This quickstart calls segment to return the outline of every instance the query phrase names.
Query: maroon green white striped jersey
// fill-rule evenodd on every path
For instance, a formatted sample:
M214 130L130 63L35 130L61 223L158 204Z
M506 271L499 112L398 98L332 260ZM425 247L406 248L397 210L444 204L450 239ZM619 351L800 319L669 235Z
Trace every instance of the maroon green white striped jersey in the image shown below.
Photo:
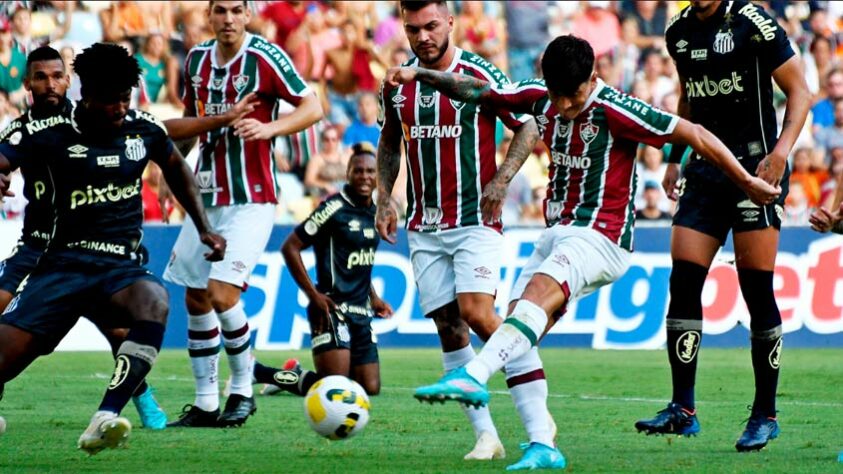
M583 111L573 120L564 120L548 98L544 80L528 80L502 87L493 87L491 93L494 106L517 112L529 113L535 116L544 142L550 152L549 181L543 207L547 225L570 225L591 227L630 252L633 248L634 200L637 182L634 163L638 146L642 143L661 148L673 132L679 120L677 116L660 110L638 99L625 94L607 85L598 79L595 89L586 101Z
M217 41L213 39L191 48L185 61L185 90L183 101L188 114L199 116L223 114L241 99L251 92L257 92L258 102L250 117L266 123L276 119L279 99L296 107L311 91L295 69L291 60L282 49L259 36L247 33L241 49L226 65L218 65L216 57ZM257 140L247 142L234 135L234 128L225 127L200 136L200 155L195 171L205 206L223 206L250 203L274 203L278 201L272 150L273 140Z
M482 223L480 203L483 187L493 178L497 170L495 159L495 129L497 116L510 128L519 128L527 117L450 99L423 82L414 81L394 88L385 85L381 92L381 109L384 114L395 114L387 120L397 119L402 126L408 169L407 192L408 204L406 225L409 230L426 232L486 224ZM446 71L469 75L499 85L509 84L508 78L492 64L475 54L457 48L452 62ZM412 58L404 66L419 66L418 58ZM501 231L501 223L489 226Z

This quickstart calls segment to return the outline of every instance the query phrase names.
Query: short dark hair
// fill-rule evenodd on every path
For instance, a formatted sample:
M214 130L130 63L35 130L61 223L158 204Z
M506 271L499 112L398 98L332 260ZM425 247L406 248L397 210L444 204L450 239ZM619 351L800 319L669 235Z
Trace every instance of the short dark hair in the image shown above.
M352 153L349 159L347 167L347 171L350 171L352 168L354 158L367 156L376 159L376 149L374 145L368 141L364 141L353 144L351 149Z
M420 10L426 7L431 4L440 5L444 5L447 9L447 2L444 0L400 0L400 11L411 11L415 12Z
M594 68L595 56L592 48L587 41L572 35L564 35L556 38L548 45L541 60L541 66L547 89L552 92L564 96L573 96L581 84L589 80Z
M31 72L31 67L34 62L57 60L62 61L62 64L64 64L63 58L59 52L53 48L48 46L42 46L35 49L28 55L26 63L26 73L28 77Z
M83 96L112 97L128 91L137 86L142 72L137 60L123 47L115 44L105 43L95 43L76 56L73 67L81 82L81 92ZM107 66L107 70L102 69Z
M248 2L247 0L243 0L243 3L244 7L248 8L249 7ZM209 8L212 8L214 3L214 0L209 0Z

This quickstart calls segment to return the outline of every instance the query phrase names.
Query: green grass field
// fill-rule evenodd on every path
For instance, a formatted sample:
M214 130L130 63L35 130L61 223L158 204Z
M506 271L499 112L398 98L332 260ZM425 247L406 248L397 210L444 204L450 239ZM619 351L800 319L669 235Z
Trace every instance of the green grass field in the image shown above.
M372 418L363 434L349 441L331 442L317 437L305 423L301 399L290 396L258 397L258 414L240 429L208 429L152 431L135 429L127 449L105 451L91 458L75 448L76 441L97 406L112 369L107 353L59 353L37 361L26 373L8 385L0 412L8 421L8 431L0 437L0 472L134 472L157 473L182 472L381 472L502 472L507 464L521 457L518 445L525 437L501 377L493 379L492 412L508 453L508 459L484 463L462 461L462 456L473 446L473 434L457 405L421 405L411 397L412 387L435 380L440 374L439 353L433 350L384 350L381 355L384 390L373 399ZM570 472L843 472L843 465L835 460L843 445L843 350L785 350L783 358L783 374L779 389L779 416L783 434L760 453L737 454L732 446L742 430L752 396L752 377L748 350L702 350L697 396L702 432L697 438L647 437L634 431L633 422L663 408L669 393L669 372L664 351L629 352L547 349L542 352L550 387L549 405L559 428L558 444L569 460ZM186 351L164 351L150 377L159 399L172 418L192 399L193 387ZM278 365L292 353L265 352L257 354L262 361ZM140 424L132 404L123 412L133 423ZM309 363L309 354L300 351L296 355Z

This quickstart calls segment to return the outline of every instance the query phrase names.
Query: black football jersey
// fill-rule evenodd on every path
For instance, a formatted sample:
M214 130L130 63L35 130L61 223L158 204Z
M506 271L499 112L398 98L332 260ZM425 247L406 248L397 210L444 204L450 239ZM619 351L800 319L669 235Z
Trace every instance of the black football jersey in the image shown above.
M777 140L777 125L773 101L772 73L795 54L784 31L773 18L757 5L743 1L723 1L715 14L703 21L697 18L691 7L686 8L669 22L665 35L668 50L675 63L689 103L691 121L702 125L723 141L750 171L754 172L758 162L773 149ZM722 176L712 165L703 160L693 160L687 171L713 171Z
M380 241L374 222L376 208L374 204L365 207L358 205L349 197L350 189L347 185L342 192L330 197L320 204L314 212L294 230L304 244L313 246L316 263L317 290L328 295L340 306L344 303L358 307L368 307L368 299L370 294L371 276L376 250ZM349 316L371 316L371 314L349 314Z
M169 157L173 150L173 146L162 123L149 114L131 109L117 132L95 131L81 132L76 120L79 110L75 105L66 113L29 121L10 133L4 143L0 144L0 151L16 168L32 158L43 161L52 193L49 206L55 211L48 252L138 259L142 258L141 246L143 214L141 193L143 172L151 156Z

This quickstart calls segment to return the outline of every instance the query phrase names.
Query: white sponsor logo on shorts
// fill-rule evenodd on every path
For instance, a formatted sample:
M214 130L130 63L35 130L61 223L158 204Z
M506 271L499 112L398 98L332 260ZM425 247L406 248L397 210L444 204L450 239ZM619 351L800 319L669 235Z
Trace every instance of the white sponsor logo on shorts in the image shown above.
M337 336L340 342L346 343L350 341L350 335L349 330L346 324L339 324L337 330Z
M312 338L311 342L311 346L314 348L330 343L332 339L332 335L329 333L325 333Z

